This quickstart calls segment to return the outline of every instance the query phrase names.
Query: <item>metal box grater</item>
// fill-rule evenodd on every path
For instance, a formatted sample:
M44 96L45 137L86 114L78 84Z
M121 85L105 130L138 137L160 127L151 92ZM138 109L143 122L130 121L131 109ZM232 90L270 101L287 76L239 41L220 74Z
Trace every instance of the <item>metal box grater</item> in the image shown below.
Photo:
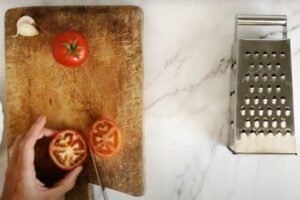
M257 16L239 15L236 17L235 32L235 43L233 47L231 75L230 108L230 125L229 148L235 153L268 153L291 154L296 154L296 146L294 128L292 78L291 62L290 41L287 37L287 21L286 16ZM238 28L245 25L266 26L283 26L282 39L276 40L238 38Z

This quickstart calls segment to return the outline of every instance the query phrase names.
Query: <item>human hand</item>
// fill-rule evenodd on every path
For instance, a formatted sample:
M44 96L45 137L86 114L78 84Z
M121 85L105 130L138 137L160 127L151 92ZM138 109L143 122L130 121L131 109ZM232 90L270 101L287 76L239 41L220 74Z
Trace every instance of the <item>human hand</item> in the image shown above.
M9 159L2 196L0 200L48 200L57 199L64 194L73 188L76 182L78 176L82 170L82 166L78 166L71 171L61 180L54 185L54 187L50 188L45 187L45 185L36 178L36 173L34 165L34 147L37 141L43 137L49 137L53 135L54 131L50 129L44 128L46 121L46 117L43 116L38 118L36 122L32 126L28 132L22 137L18 136L13 145L9 153Z

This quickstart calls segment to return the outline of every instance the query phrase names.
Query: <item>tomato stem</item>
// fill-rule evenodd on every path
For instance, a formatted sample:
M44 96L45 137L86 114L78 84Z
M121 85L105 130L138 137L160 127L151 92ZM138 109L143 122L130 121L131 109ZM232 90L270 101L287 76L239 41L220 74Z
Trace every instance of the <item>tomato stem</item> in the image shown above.
M67 48L67 52L66 55L68 56L73 55L77 58L79 58L77 50L82 48L82 47L77 45L77 38L76 38L70 43L63 43L63 46Z

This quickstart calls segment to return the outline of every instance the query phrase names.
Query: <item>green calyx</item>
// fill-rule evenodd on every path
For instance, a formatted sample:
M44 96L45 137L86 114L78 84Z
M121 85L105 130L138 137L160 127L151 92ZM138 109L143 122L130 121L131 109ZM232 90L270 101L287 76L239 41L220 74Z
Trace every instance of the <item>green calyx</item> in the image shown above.
M77 58L79 58L79 56L77 50L83 48L80 46L78 46L77 42L77 38L75 39L70 43L63 43L63 46L67 48L67 51L66 55L68 56L73 55Z

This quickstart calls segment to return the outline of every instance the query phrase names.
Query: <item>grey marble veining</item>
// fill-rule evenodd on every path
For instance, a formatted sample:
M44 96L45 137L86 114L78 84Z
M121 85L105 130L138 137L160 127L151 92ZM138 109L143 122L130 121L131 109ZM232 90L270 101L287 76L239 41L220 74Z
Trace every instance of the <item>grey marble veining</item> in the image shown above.
M226 147L228 134L227 129L229 94L231 46L233 42L234 24L234 18L237 13L252 14L285 14L288 18L288 35L291 39L294 91L295 122L297 142L297 149L300 150L299 119L297 112L300 108L299 84L300 68L300 5L300 1L278 0L253 1L237 0L190 0L182 1L178 0L110 1L76 1L66 0L62 1L38 0L0 2L0 20L3 25L5 10L9 7L39 5L91 5L127 4L138 5L144 10L144 57L145 79L144 89L145 105L145 157L146 191L144 196L136 198L110 190L108 194L110 200L207 200L280 200L284 199L293 200L300 199L300 156L258 155L233 155ZM0 97L3 102L4 78L4 31L2 26L0 33L0 65ZM3 177L6 164L4 148L2 143L0 155L0 177ZM270 31L259 34L263 38L276 35L276 31ZM0 178L0 187L3 183L3 178ZM99 188L94 189L99 193Z

